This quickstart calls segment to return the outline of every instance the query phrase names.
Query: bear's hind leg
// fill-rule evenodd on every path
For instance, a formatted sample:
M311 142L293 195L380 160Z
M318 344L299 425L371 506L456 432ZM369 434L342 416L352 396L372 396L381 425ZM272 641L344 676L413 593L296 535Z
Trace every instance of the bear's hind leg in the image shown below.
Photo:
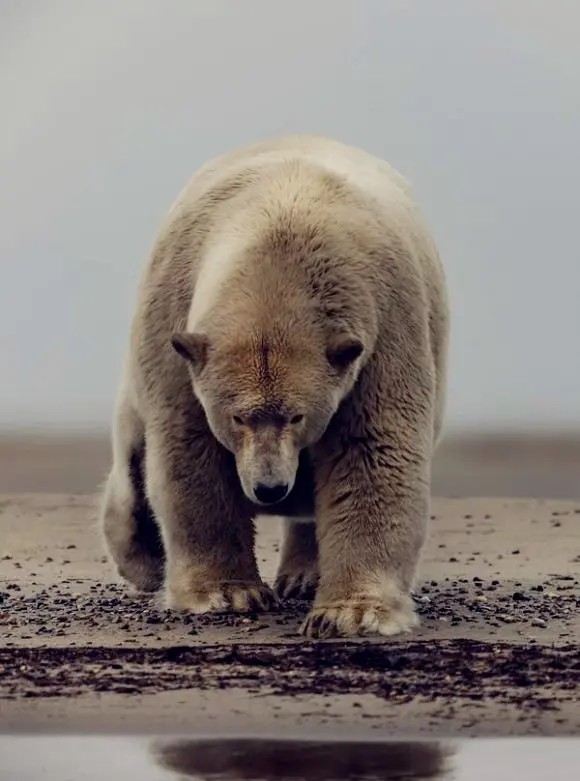
M162 586L164 575L164 552L157 524L144 491L144 470L145 448L143 425L136 412L125 402L121 402L117 411L113 441L113 465L105 486L101 509L101 522L108 550L121 577L140 591L150 592L158 590Z
M313 518L296 519L287 517L284 521L284 532L281 555L275 585L275 592L280 599L310 599L314 597L318 580L318 547L316 537L316 526Z

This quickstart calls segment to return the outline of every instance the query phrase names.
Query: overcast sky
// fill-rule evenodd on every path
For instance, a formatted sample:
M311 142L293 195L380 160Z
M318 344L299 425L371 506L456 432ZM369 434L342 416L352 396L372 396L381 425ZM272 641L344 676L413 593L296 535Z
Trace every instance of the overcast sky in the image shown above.
M98 426L108 424L131 316L136 282L164 213L190 174L210 156L265 136L300 131L329 134L383 156L409 177L436 235L448 273L453 315L448 422L452 427L580 426L580 253L577 235L580 227L580 49L577 44L580 4L571 0L439 0L435 3L394 0L296 0L285 4L262 0L121 0L4 0L0 6L0 428L28 426Z

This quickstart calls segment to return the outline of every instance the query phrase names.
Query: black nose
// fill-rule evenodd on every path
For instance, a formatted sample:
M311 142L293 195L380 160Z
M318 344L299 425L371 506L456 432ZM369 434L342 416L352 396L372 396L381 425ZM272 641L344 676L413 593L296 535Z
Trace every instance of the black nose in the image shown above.
M270 486L260 483L255 486L254 491L255 496L258 502L262 504L274 504L282 500L288 493L288 484L281 484Z

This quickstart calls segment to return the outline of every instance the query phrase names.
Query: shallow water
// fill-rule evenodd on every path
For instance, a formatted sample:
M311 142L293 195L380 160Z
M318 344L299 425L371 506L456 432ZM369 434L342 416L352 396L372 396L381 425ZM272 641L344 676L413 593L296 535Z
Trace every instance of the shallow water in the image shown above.
M580 739L485 739L438 741L339 742L308 740L212 739L128 737L46 737L0 736L0 781L101 781L133 781L165 781L194 778L203 781L316 781L387 781L421 779L438 779L445 781L570 781L577 777L580 764Z

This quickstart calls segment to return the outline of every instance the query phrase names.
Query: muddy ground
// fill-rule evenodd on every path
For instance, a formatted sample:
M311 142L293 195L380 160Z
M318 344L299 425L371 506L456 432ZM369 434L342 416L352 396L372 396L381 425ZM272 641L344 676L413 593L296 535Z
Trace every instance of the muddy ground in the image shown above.
M224 734L244 732L279 735L317 729L317 734L352 735L373 730L385 735L514 734L576 734L580 726L579 684L580 668L580 502L478 499L434 500L430 535L415 596L422 621L420 629L407 639L304 642L296 630L309 605L294 601L271 615L194 617L169 613L144 597L132 595L118 582L104 556L95 522L94 497L49 494L0 496L0 730L174 732L176 728ZM265 578L273 578L279 538L278 519L259 521L258 555Z

